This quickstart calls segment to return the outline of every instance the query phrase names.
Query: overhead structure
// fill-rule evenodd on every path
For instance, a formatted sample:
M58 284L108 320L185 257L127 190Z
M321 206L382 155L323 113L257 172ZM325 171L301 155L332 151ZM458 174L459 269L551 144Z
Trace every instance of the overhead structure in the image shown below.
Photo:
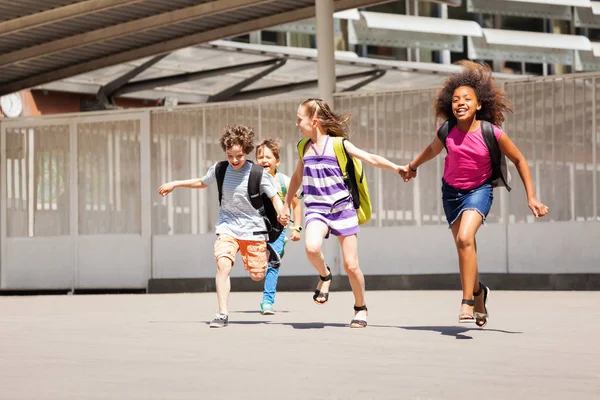
M268 96L276 98L303 97L314 97L318 93L316 77L318 53L316 49L251 44L228 41L215 41L210 43L175 51L154 63L148 63L154 58L147 58L90 72L36 87L45 90L57 90L88 94L111 93L124 97L141 99L176 98L182 103L199 103L229 100L254 99ZM459 66L363 58L352 52L335 51L337 92L356 90L365 91L381 91L438 85L446 76L459 70ZM497 79L513 79L523 77L518 75L496 74ZM262 73L276 65L280 65L266 74ZM140 72L130 80L132 71ZM249 82L258 74L263 74L260 78ZM142 65L150 65L141 72Z
M243 34L315 16L315 0L74 0L46 0L42 2L24 1L0 2L0 95L99 69L165 53L202 43ZM334 12L377 4L383 0L332 0Z
M590 1L591 7L577 7L575 10L575 17L574 21L576 27L589 28L600 29L600 1Z
M549 63L575 65L577 70L583 69L579 60L579 51L592 51L592 44L587 37L583 36L520 31L492 29L482 29L484 34L482 38L469 37L468 53L469 59L500 59L511 61L538 63Z
M449 50L455 52L464 52L463 37L482 37L481 27L474 21L453 20L428 17L423 17L362 11L358 20L353 19L349 27L349 43L354 44L359 44L394 47L415 47L434 50Z
M586 51L580 52L580 60L583 70L588 71L600 71L600 62L597 60L600 60L600 43L591 42L592 50L590 51Z
M587 8L591 7L590 0L467 0L467 11L477 13L522 17L541 18L560 20L567 20L571 21L573 17L573 7Z

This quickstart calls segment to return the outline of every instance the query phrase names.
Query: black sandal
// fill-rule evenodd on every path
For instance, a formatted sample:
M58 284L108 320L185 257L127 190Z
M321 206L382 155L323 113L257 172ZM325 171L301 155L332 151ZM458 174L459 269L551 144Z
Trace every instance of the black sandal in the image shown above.
M363 320L356 319L352 319L350 324L350 328L365 328L367 325L367 321ZM354 310L358 312L359 311L368 311L367 307L368 306L365 305L361 306L354 306Z
M313 298L313 299L315 303L320 305L325 304L328 300L329 296L329 292L325 293L324 293L317 289L314 293ZM332 280L332 276L330 268L326 266L329 273L326 277L320 276L320 280L324 282ZM317 299L323 299L326 301L321 302L317 301Z
M483 327L487 324L489 315L487 307L487 302L489 295L490 289L486 286L479 281L480 289L474 293L474 296L477 297L481 295L483 290L484 300L484 305L485 313L475 312L474 313L476 320L475 322L478 327Z
M470 323L477 322L475 318L474 313L470 314L468 313L462 312L459 314L458 321L460 323ZM462 305L468 305L474 308L475 304L475 300L462 299L461 304Z

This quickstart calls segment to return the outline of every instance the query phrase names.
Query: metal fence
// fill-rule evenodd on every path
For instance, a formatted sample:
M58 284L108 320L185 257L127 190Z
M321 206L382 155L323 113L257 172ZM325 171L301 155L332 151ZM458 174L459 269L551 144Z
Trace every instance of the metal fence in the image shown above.
M6 232L9 237L69 235L70 190L77 190L78 202L78 234L140 233L140 128L138 120L85 121L84 115L77 124L77 188L70 186L69 123L52 123L52 116L6 128L6 167L4 172L6 189ZM570 76L507 82L505 87L513 105L514 113L508 115L503 128L525 155L531 168L538 197L552 207L548 221L582 221L598 219L600 190L597 155L600 137L596 105L600 97L600 75L595 75ZM301 137L295 125L295 113L301 99L286 101L268 101L203 105L150 111L151 165L150 191L156 189L162 182L202 176L211 165L224 157L218 141L226 125L235 123L253 126L259 140L266 137L279 137L283 143L281 171L292 173L298 159L295 145ZM436 124L431 106L437 89L425 89L383 93L336 95L334 109L352 114L350 139L359 147L384 156L397 163L405 164L434 138ZM390 172L366 168L374 209L374 217L368 226L445 224L438 185L443 171L443 154L420 169L418 179L406 185ZM197 234L211 231L217 215L216 188L205 191L190 191L162 199L153 195L152 234ZM514 190L508 197L498 195L487 223L519 223L532 221L518 174L511 164ZM505 200L508 219L504 219L501 210Z
M298 160L296 145L301 136L295 125L297 107L302 99L285 101L260 101L203 105L158 109L31 118L1 122L2 189L1 206L2 273L5 274L15 256L24 265L28 257L18 258L18 251L10 248L24 243L9 240L24 238L71 238L74 245L63 243L64 248L92 250L96 244L87 240L78 245L75 239L83 237L105 240L111 235L117 244L126 235L143 237L136 254L145 254L151 235L194 235L212 232L217 218L218 200L215 186L205 190L179 190L173 195L161 199L156 190L161 183L172 180L203 176L212 164L225 158L218 141L226 125L235 123L253 126L258 140L268 137L279 137L282 143L282 172L291 174ZM538 198L550 206L551 212L544 221L597 221L600 211L598 201L600 190L597 155L600 138L597 104L600 100L600 73L506 82L504 86L513 104L514 113L508 115L503 128L524 154L531 168ZM349 93L335 96L334 110L352 113L350 140L361 148L383 156L399 164L407 163L434 138L436 125L432 105L437 88L380 93ZM391 172L366 167L374 213L367 227L445 225L440 192L444 157L441 155L419 169L419 177L407 184ZM488 220L489 224L528 224L534 220L527 206L525 192L513 166L513 192L498 190ZM82 252L71 261L76 264L88 257Z

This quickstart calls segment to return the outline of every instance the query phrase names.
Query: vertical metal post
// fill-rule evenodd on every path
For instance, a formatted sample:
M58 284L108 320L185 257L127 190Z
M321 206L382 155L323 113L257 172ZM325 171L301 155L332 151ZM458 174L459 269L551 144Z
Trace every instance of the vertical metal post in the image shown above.
M593 181L592 185L593 195L592 193L593 209L593 219L597 221L598 215L598 186L597 181L598 171L597 148L597 139L598 137L596 119L597 115L596 104L596 90L597 78L592 78L592 135L591 139L592 149L592 166L593 164L592 175Z
M71 294L78 285L78 240L79 234L78 230L79 212L78 172L78 137L77 133L78 123L78 119L73 119L70 125L69 137L70 141L70 149L69 153L70 157L70 231L72 254L71 253L72 267Z
M26 192L27 196L28 222L28 237L34 237L35 223L35 216L36 204L34 204L35 197L34 193L35 187L35 146L34 139L35 137L34 128L27 128L27 147L26 151L27 157L27 171L28 171Z
M150 130L150 111L146 110L139 118L140 128L140 174L141 194L140 198L141 202L141 225L140 229L142 238L146 245L148 252L147 256L148 264L148 279L153 278L152 231L152 222L153 218L152 211L152 193L154 188L151 187L151 142L152 140Z
M575 212L575 162L569 164L569 202L570 207L571 221L575 221L576 217Z
M199 207L200 211L199 216L199 227L200 225L199 233L202 234L209 232L208 221L209 221L208 212L209 214L208 206L207 195L208 197L207 190L200 190L199 197ZM202 108L202 132L201 147L200 152L202 159L201 165L205 165L203 169L209 168L206 162L207 158L206 150L207 146L206 131L206 108ZM201 171L199 175L203 175L204 171Z
M333 15L334 11L333 0L319 0L315 1L316 7L316 15L317 35L316 35L318 54L318 88L320 97L333 107L333 94L336 89L334 39L334 28L333 30L334 20Z
M6 125L0 122L0 288L5 288L5 276L6 254L6 240L7 234L6 230L7 222L7 183L6 136Z
M451 59L450 50L442 50L441 53L441 58L442 64L449 64L451 63ZM439 5L440 17L443 19L448 19L448 5L446 4L441 4Z
M376 168L377 184L377 210L376 215L378 228L382 227L383 215L384 211L383 200L384 193L383 192L383 181L382 171L379 167L377 170ZM373 125L374 133L374 144L373 142L374 149L373 153L379 154L378 141L378 113L377 94L374 94L373 97L374 104L373 109L373 113L374 121Z

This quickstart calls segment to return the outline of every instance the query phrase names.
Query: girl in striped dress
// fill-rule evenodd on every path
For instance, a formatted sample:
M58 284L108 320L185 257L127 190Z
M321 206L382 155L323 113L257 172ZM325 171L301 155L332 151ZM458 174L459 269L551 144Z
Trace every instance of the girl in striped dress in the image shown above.
M334 113L326 103L319 99L308 99L298 107L296 124L303 136L311 139L298 163L290 182L281 221L285 225L289 220L289 211L294 195L302 183L306 208L305 219L305 249L309 260L320 275L320 281L312 299L318 304L325 304L328 300L332 275L321 251L324 238L328 238L330 233L338 237L342 250L344 265L354 296L354 316L349 327L356 328L363 328L367 326L367 308L365 302L365 289L364 276L359 267L357 246L358 220L350 193L343 180L330 136L347 138L349 116ZM406 174L406 168L393 163L383 157L369 153L358 148L348 141L344 141L345 147L348 154L376 167L390 170L403 176Z

